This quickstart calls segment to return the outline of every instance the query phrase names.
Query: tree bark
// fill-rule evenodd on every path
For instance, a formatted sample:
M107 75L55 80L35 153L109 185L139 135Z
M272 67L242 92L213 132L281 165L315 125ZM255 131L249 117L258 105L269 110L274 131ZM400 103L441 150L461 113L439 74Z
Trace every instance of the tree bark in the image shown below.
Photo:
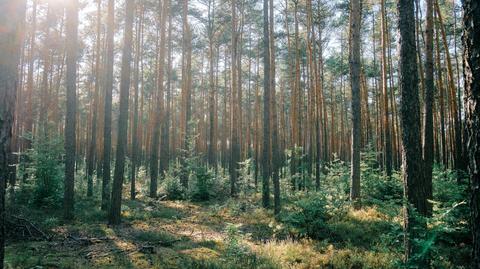
M357 209L360 205L360 164L361 130L361 115L360 92L360 41L361 13L361 0L351 0L350 5L350 49L349 53L350 63L351 90L352 98L352 143L351 178L350 199Z
M90 142L87 155L87 196L89 197L93 196L93 180L94 164L96 148L96 144L97 122L99 90L100 86L99 84L100 80L100 50L101 46L100 42L101 30L101 0L98 0L97 7L96 47L95 60L95 83L94 98L92 103L93 109L92 125L90 135Z
M118 127L118 133L116 153L114 177L112 187L111 204L108 222L113 225L120 224L121 220L121 206L123 182L124 177L125 155L127 144L128 105L130 81L130 71L132 43L132 33L133 19L135 7L135 0L126 0L126 13L124 36L120 88L120 101Z
M65 166L64 199L64 217L67 221L73 219L74 215L74 183L76 148L75 144L76 140L76 85L77 75L76 77L77 66L77 56L78 20L78 0L72 0L67 7L67 29L66 33L67 51L67 56L66 60L67 64L66 81L67 96L66 103L65 132Z
M112 120L112 94L114 78L113 75L114 51L114 18L115 0L108 0L107 22L106 45L106 52L105 97L104 120L104 132L103 165L102 188L102 199L101 208L106 211L110 205L110 192L111 170L111 147L112 143L111 138L112 134L111 130Z
M386 36L387 26L385 11L385 0L381 0L381 19L382 23L381 27L382 35L381 33L382 59L382 82L383 104L383 115L384 137L384 150L385 170L388 177L391 177L392 171L392 149L391 134L389 114L389 93L387 83L387 70L388 64L386 52L387 46L387 40Z
M465 0L463 3L464 16L463 21L463 38L464 54L463 63L464 71L465 93L464 104L465 110L467 137L466 141L468 141L467 147L471 188L471 198L470 202L471 210L471 220L473 240L473 259L472 268L480 268L480 33L478 30L480 26L480 6L476 0Z
M4 14L0 18L0 48L0 269L4 268L5 225L5 192L6 182L8 178L8 155L10 151L10 146L16 99L17 71L20 51L21 37L19 30L20 26L23 22L24 18L26 1L9 0L0 3L0 14Z
M404 188L407 204L404 209L405 249L405 261L409 263L414 254L418 253L418 245L413 241L419 237L418 231L422 224L418 222L414 215L413 209L417 210L420 214L425 214L427 207L426 195L423 186L422 154L420 120L420 110L418 84L418 73L416 56L415 29L414 4L413 0L397 0L397 6L399 17L398 24L400 35L399 43L400 41L399 83L401 102L400 108L402 145L402 161Z
M263 80L264 92L264 96L263 100L264 104L263 119L263 131L262 174L262 203L263 207L268 208L270 205L270 188L269 183L271 170L270 167L270 118L270 87L271 83L270 78L270 71L271 58L270 60L269 19L268 13L269 9L269 0L263 0L263 53L264 75Z
M433 61L433 0L426 0L427 9L426 12L425 49L426 56L425 59L425 81L424 104L423 144L424 176L424 188L426 188L427 199L432 199L432 181L433 159L433 112L434 90ZM431 216L432 212L432 205L428 202L427 212L427 216Z

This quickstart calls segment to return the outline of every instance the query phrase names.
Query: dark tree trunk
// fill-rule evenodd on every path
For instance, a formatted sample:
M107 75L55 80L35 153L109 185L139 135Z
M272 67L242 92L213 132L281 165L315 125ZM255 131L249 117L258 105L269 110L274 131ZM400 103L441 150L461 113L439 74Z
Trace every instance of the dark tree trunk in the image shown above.
M25 1L9 0L0 3L0 30L0 61L0 269L4 268L5 225L5 189L8 176L8 155L10 151L10 143L12 132L16 99L17 71L20 49L20 25L23 23L25 10Z
M66 106L65 129L65 162L64 197L64 217L67 221L73 219L74 213L74 181L76 149L76 79L77 57L78 20L77 0L73 0L67 8L67 22L66 34L67 50L66 65L67 69L66 76L66 87L67 91L66 96Z
M275 83L275 76L276 72L275 65L275 50L274 27L274 9L273 0L269 0L269 13L269 41L268 39L270 50L269 52L271 61L270 62L270 85L271 101L270 99L271 107L271 121L270 123L272 128L271 133L271 149L272 175L274 198L274 214L277 215L279 214L281 209L280 188L280 177L279 173L280 165L280 155L278 143L278 121L276 96Z
M359 207L360 193L360 158L361 136L361 114L360 91L360 38L361 16L361 0L352 0L350 3L350 53L349 51L350 65L351 88L352 94L352 141L351 180L350 199L355 203L355 207Z
M424 117L423 148L424 170L424 186L426 190L427 199L432 199L432 180L433 158L433 112L434 90L433 61L433 0L427 0L427 6L425 40L426 46L425 53L426 51L425 64L425 81L424 104ZM426 212L429 217L432 213L432 207L429 203Z
M270 96L271 98L270 89L270 56L269 23L268 9L269 4L269 0L263 0L263 48L264 52L263 56L264 70L264 79L263 83L264 87L264 114L263 127L262 166L263 170L262 177L262 203L265 208L270 207L270 190L269 186L270 172Z
M471 187L471 220L473 239L473 264L472 268L476 269L480 268L480 168L480 73L480 6L476 0L464 0L463 5L464 17L463 22L464 30L463 34L464 58L465 104L464 102L467 134L467 149Z
M168 133L168 129L161 128L161 125L165 123L164 117L165 113L164 90L164 77L166 50L166 21L168 16L170 4L168 0L163 2L163 5L161 13L160 30L160 40L159 47L160 53L158 66L157 91L158 89L156 104L157 109L154 118L155 118L154 135L151 162L151 168L150 197L155 198L157 194L158 162L158 148L160 137L160 133L164 134ZM168 153L164 151L168 149L168 144L165 145L164 137L162 137L162 145L161 149L163 154L161 154L160 169L161 174L165 171L168 160L164 155L168 157Z
M92 124L90 138L90 142L87 155L87 196L89 197L93 196L93 180L94 164L96 148L97 121L99 92L100 84L99 86L100 78L100 51L101 46L100 42L101 30L101 0L98 1L97 12L96 47L95 64L95 88L93 104L93 111Z
M216 89L214 79L214 39L215 13L215 1L210 0L208 3L208 23L209 45L209 88L210 86L209 95L209 103L208 101L209 109L209 134L208 157L208 162L210 166L216 168L216 157L217 145L215 118L215 109L216 101L215 97Z
M400 35L399 43L400 41L399 83L401 102L400 108L402 147L402 164L403 170L404 192L408 203L405 208L404 224L405 234L405 258L406 262L410 262L414 254L419 252L414 240L419 237L418 230L422 224L417 221L412 211L414 209L421 214L425 215L427 208L427 203L425 190L423 186L422 153L421 141L420 110L418 83L418 73L416 56L415 29L414 4L413 0L398 0L397 5L399 17L398 24Z
M102 201L101 206L102 210L107 210L109 206L110 202L111 161L111 136L112 114L112 100L113 80L114 44L114 9L115 0L109 0L108 3L107 28L106 39L106 71L105 78L106 82L105 87L105 96L104 119L104 132L103 165L102 188Z
M233 0L231 13L232 15L232 22L231 27L232 27L231 50L231 93L231 120L230 124L231 128L231 145L229 170L230 174L230 193L232 197L237 195L237 182L240 157L240 147L239 143L240 127L240 113L239 87L241 87L238 82L239 75L238 71L241 67L238 65L239 55L238 41L240 36L238 28L237 9L237 2Z
M391 178L392 170L392 140L390 124L389 113L389 93L387 83L387 73L388 61L386 53L387 46L387 28L385 4L385 0L381 0L381 13L382 25L381 29L382 57L382 82L383 104L383 115L384 137L384 152L385 168L387 176Z
M127 144L128 105L130 81L130 72L132 41L132 34L133 18L135 7L135 0L126 0L126 13L124 37L124 42L122 58L120 89L120 101L118 127L118 133L116 153L114 177L112 186L111 205L109 216L109 224L115 225L120 223L121 219L121 209L122 191L124 175L125 155Z
M131 181L130 196L133 201L136 197L136 174L137 170L138 156L140 152L139 145L139 134L138 130L139 112L139 86L140 80L143 80L143 72L141 78L140 75L141 55L143 52L143 26L144 8L142 4L139 8L141 13L136 32L135 60L134 79L133 83L134 93L134 105L133 120L131 154L132 154L131 165L131 175L130 177Z

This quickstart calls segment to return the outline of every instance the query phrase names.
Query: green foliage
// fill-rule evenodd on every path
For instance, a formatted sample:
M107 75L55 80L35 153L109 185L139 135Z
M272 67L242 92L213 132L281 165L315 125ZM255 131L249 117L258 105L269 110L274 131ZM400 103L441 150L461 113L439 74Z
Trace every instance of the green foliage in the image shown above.
M226 261L228 265L224 268L276 268L276 266L266 259L258 256L246 245L241 242L242 239L238 227L232 224L228 224L226 228L226 232L227 236L226 241L226 247L225 251Z
M163 188L166 194L168 199L173 200L180 200L185 199L186 195L186 191L180 181L180 176L179 176L181 168L179 162L176 162L171 165L170 165L168 170L165 173L164 179L162 183Z
M301 198L293 202L292 206L285 210L281 218L281 219L289 228L292 233L301 237L306 236L317 239L324 239L328 234L328 229L326 222L330 217L327 213L325 198L321 195L315 193L313 194L308 194Z
M33 205L38 207L53 208L60 207L63 194L63 163L62 156L64 152L63 141L58 135L50 138L44 137L39 137L33 141L33 147L27 153L27 157L31 162L27 169L30 178L23 185L19 193L17 193L17 198L20 203L27 204L31 201Z
M239 170L239 175L237 181L237 185L240 192L240 193L244 198L253 193L255 189L254 180L254 175L252 174L253 168L253 160L251 159L247 159L244 161L239 163L240 167Z
M387 203L389 208L393 202L395 205L401 205L403 197L403 183L401 179L401 175L395 171L389 179L384 172L380 170L379 164L377 163L376 156L377 153L371 150L362 153L361 168L361 183L363 203L370 205L383 205L383 203Z

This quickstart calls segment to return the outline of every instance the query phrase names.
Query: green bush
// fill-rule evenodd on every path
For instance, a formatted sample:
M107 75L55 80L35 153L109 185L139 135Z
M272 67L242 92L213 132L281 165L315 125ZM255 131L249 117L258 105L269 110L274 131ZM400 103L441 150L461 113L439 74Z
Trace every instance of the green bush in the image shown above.
M63 195L63 178L64 164L62 158L64 152L63 141L61 137L57 136L51 138L41 137L33 141L33 147L27 153L28 159L32 161L28 168L28 173L31 178L25 185L25 190L29 191L33 191L32 204L38 207L46 207L53 208L61 206L61 202ZM23 196L20 193L20 198Z
M327 237L329 232L326 222L330 217L327 213L326 204L327 204L324 197L316 193L314 194L309 194L302 198L294 202L292 207L286 209L281 217L281 221L290 229L291 233L300 237L308 236L308 237L316 239L323 239Z
M172 165L170 165L169 169L165 172L164 181L163 179L162 185L166 195L168 199L173 200L181 200L186 198L186 191L180 181L179 172L181 168L180 167L180 163L176 162Z

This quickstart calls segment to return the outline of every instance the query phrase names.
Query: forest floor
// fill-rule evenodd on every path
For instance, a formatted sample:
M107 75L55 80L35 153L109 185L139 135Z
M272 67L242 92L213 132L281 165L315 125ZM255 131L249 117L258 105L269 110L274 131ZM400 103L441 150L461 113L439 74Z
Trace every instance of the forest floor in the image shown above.
M270 211L258 207L260 197L253 197L249 200L196 203L185 201L162 201L141 197L134 201L126 200L122 208L123 224L113 227L105 224L105 215L98 207L99 202L80 198L77 202L77 220L70 224L57 223L57 217L47 217L56 213L27 209L29 219L40 222L50 236L50 240L13 240L8 243L6 253L6 268L202 268L391 268L394 260L402 258L398 253L373 251L369 243L361 238L375 237L375 231L370 228L376 222L400 227L399 219L392 219L378 212L375 207L366 207L361 210L349 212L340 225L345 229L345 235L336 242L329 240L318 241L309 239L300 239L286 236L281 240L276 238L275 231L281 229L282 224L276 221ZM348 242L359 242L353 245Z

